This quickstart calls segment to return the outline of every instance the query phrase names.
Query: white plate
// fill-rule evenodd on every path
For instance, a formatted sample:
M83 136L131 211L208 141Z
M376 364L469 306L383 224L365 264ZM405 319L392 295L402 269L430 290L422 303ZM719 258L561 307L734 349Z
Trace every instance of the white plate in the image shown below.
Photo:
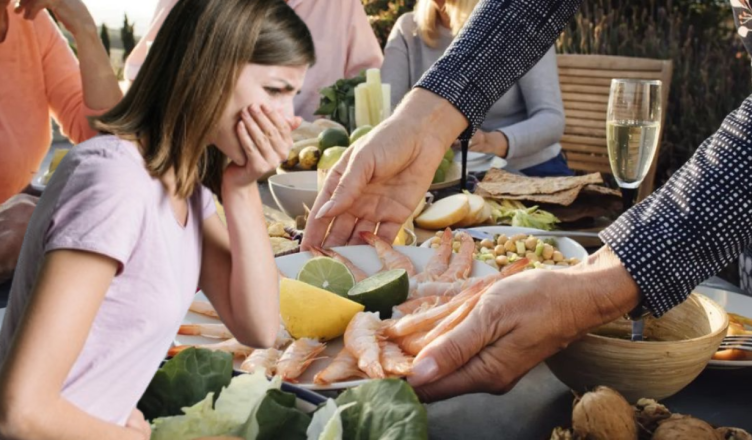
M342 337L328 343L323 355L328 358L315 361L299 379L295 385L301 388L313 390L334 390L350 388L365 383L369 380L356 380L332 384L328 386L321 386L313 383L313 378L315 374L324 369L339 352L343 346ZM381 267L381 263L372 247L368 246L350 246L334 249L370 275L376 273ZM277 266L284 275L291 278L295 278L305 262L311 258L311 253L306 252L276 258ZM398 250L410 258L418 272L422 271L424 266L433 254L433 250L415 247L397 247ZM189 336L177 335L175 344L209 344L218 342L221 340L195 336ZM476 260L470 276L475 277L489 275L496 272L493 268ZM217 323L218 320L188 311L183 323ZM200 292L196 295L196 299L205 300L204 293ZM237 360L235 365L237 370L241 362Z
M752 298L744 295L728 291L700 286L694 290L708 297L716 302L728 312L733 313L747 317L752 317ZM708 365L708 368L717 369L735 369L752 367L752 360L736 361L731 361L711 360Z
M556 240L558 249L566 259L572 258L576 258L581 261L585 260L588 256L587 251L577 241L564 237L550 237L546 235L546 231L530 228L525 228L505 226L489 226L485 227L467 228L470 229L480 231L492 234L505 234L509 237L518 234L529 234L541 239L550 238ZM430 240L427 240L420 245L424 248L430 248L431 245ZM563 268L563 266L546 266L546 268L555 269Z

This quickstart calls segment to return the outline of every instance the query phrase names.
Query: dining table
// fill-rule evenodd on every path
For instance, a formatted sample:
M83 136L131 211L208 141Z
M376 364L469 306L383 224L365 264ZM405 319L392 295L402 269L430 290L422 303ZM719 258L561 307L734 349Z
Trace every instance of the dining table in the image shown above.
M512 390L502 395L494 395L486 393L469 394L433 403L427 404L429 434L431 439L472 439L476 440L491 439L530 440L549 439L553 429L558 426L571 426L571 414L575 395L553 375L545 364L540 364L523 377ZM691 415L718 426L735 426L752 432L752 367L733 369L706 369L685 388L676 394L662 401L672 412ZM731 298L749 305L748 316L752 316L752 298L741 295L736 287L715 278L696 289L698 293L709 295L715 298ZM272 207L277 207L265 182L259 185L263 203ZM3 308L11 283L0 284L0 322L5 311Z

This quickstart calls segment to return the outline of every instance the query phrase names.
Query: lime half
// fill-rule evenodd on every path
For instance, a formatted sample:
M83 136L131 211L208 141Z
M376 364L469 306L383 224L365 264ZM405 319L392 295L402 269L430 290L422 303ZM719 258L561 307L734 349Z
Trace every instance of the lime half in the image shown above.
M409 281L407 273L404 269L395 269L374 275L356 284L347 294L348 298L365 306L366 311L379 312L381 319L387 319L391 317L393 307L406 301L409 291Z
M349 269L343 264L333 259L326 257L316 257L306 262L298 274L297 280L313 286L321 288L341 296L346 297L348 292L355 284L355 280Z

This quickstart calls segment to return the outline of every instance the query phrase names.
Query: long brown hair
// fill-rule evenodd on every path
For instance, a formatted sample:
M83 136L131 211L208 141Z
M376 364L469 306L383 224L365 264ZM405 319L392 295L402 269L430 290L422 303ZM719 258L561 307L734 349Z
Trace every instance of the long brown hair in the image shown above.
M180 0L169 14L161 28L137 77L121 102L102 116L91 118L92 126L99 131L137 142L141 145L147 168L153 177L162 177L170 168L174 168L177 194L186 199L200 181L216 194L220 194L222 174L228 159L214 146L207 146L207 138L216 127L234 89L242 67L248 63L267 65L300 66L313 64L315 58L313 42L308 28L283 0Z

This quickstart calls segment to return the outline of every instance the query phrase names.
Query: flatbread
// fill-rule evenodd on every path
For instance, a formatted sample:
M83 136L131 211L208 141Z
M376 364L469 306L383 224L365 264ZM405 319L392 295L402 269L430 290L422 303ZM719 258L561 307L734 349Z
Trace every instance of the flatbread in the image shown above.
M497 169L492 168L488 172L483 180L479 185L486 193L498 198L510 198L506 196L540 195L538 194L553 194L576 188L581 188L587 185L603 183L600 173L594 173L582 176L537 178L517 175Z

